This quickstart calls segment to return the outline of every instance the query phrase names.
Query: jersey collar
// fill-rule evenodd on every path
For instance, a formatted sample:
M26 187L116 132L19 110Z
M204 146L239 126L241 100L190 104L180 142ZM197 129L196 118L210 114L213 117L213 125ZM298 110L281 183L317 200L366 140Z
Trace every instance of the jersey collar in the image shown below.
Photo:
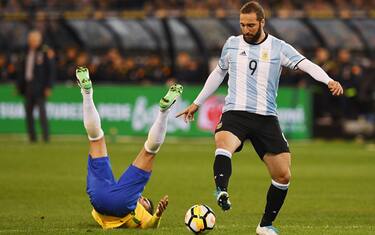
M266 32L265 31L265 36L263 40L258 43L249 43L244 40L243 36L242 35L242 39L246 44L253 45L257 45L261 44L266 41L268 37L268 33Z

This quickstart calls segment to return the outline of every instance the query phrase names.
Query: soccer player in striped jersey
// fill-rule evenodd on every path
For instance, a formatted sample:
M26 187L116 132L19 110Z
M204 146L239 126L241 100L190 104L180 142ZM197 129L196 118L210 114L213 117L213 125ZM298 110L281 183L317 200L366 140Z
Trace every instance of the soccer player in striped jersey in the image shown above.
M299 69L309 74L316 80L326 84L332 95L338 96L343 94L343 89L339 82L332 79L317 65L313 63L302 55L287 43L271 35L264 31L265 19L264 11L261 5L254 1L244 4L240 11L240 24L242 35L229 37L225 44L217 67L212 71L200 93L191 105L176 116L183 116L185 121L192 121L195 113L203 102L218 89L227 73L229 74L228 87L228 93L225 99L222 116L215 133L216 150L213 170L217 193L217 203L225 211L231 208L228 191L228 183L232 171L231 162L232 154L241 150L245 140L249 139L260 158L265 164L271 177L271 183L267 193L265 211L255 232L260 235L271 235L278 234L277 230L272 224L282 206L287 193L291 176L290 170L291 156L287 142L280 128L277 116L276 106L276 99L280 74L283 66L294 70Z
M87 190L93 209L91 214L95 220L103 229L122 228L158 228L160 219L168 204L168 195L164 196L158 204L155 213L153 207L151 200L142 196L142 192L150 177L155 157L165 139L168 116L171 107L181 93L183 89L181 85L175 85L171 86L168 92L160 101L160 110L156 119L149 131L147 140L139 153L133 162L118 180L117 182L113 175L108 155L103 131L101 128L100 118L95 106L93 99L93 90L88 69L80 66L76 71L76 75L81 91L83 99L83 119L85 128L88 135L90 146L88 159Z

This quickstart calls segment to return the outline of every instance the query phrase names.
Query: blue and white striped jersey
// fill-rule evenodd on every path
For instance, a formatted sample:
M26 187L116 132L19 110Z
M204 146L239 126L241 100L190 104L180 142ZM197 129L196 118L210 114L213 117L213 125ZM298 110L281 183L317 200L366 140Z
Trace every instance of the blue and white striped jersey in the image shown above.
M229 75L228 86L228 94L225 99L225 103L223 112L230 110L237 110L246 111L263 115L277 115L277 107L276 100L278 87L282 66L295 69L297 64L305 58L289 44L273 36L268 34L266 39L262 43L254 45L245 42L242 35L229 37L224 46L222 52L219 62L219 67L224 70L228 70Z

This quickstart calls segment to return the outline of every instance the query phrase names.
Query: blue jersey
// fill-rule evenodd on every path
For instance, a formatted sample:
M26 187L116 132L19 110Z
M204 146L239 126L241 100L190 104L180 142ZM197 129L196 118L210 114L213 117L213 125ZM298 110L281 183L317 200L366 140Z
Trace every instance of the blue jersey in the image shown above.
M277 107L276 100L278 87L282 66L287 67L292 69L296 69L297 64L305 58L289 44L273 36L268 34L263 42L256 44L249 44L245 42L242 35L238 36L232 36L225 42L219 62L219 67L224 70L228 70L229 75L228 86L228 94L225 99L225 103L223 111L236 110L245 111L262 115L277 115Z

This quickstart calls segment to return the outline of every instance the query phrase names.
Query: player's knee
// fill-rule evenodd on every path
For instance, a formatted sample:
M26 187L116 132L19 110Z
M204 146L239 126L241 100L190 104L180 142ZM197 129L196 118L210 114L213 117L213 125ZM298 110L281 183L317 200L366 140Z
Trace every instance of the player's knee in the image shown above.
M290 182L291 178L291 173L287 171L283 173L278 175L279 176L274 177L274 179L272 179L278 183L283 184L288 184Z
M218 149L224 149L232 153L233 154L234 152L238 147L240 143L239 144L226 138L215 138L215 142L217 150Z
M229 151L229 146L226 142L225 140L221 139L217 139L215 140L216 148L219 149L225 149Z

